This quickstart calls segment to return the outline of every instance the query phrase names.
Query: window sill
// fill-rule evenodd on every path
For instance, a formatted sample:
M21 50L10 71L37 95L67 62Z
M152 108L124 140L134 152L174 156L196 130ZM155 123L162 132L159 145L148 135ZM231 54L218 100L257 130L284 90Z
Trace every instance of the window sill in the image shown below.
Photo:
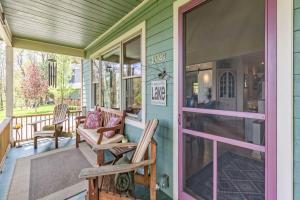
M137 128L144 129L145 125L143 121L139 121L134 119L130 117L126 117L125 120L125 124L137 127Z

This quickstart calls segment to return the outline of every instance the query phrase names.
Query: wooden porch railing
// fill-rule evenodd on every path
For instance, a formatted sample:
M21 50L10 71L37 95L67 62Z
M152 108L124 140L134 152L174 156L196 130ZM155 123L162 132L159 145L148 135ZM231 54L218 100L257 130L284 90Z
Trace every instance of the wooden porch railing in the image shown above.
M6 156L7 151L10 145L10 141L11 125L11 118L5 118L0 124L0 172L1 172Z
M51 113L47 113L49 114L35 114L31 115L15 116L13 118L13 126L17 125L15 124L21 124L21 128L17 131L19 132L19 136L17 135L16 130L13 130L13 137L15 142L21 142L34 139L33 138L33 128L30 124L30 123L41 120L46 120L46 121L39 123L37 127L39 131L40 130L41 130L43 126L50 125L51 125L52 120L53 118L53 114ZM81 111L71 111L69 112L68 113L68 120L64 122L63 127L63 131L70 133L74 133L76 128L76 125L75 118L81 114Z

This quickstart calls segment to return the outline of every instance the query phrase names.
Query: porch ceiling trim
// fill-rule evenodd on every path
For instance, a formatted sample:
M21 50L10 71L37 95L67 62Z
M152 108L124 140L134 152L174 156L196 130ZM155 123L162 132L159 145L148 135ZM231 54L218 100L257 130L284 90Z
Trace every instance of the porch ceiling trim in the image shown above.
M84 49L75 48L71 47L65 46L49 43L26 39L13 37L12 44L13 47L26 49L38 51L54 53L63 54L71 56L80 57L85 57L85 54Z
M85 1L77 0L55 1L55 4L50 0L37 1L23 0L0 0L1 9L0 18L0 33L4 41L14 47L59 53L84 57L86 48L93 46L113 29L115 29L131 15L149 2L155 2L158 0L125 0L121 1L101 0L102 1L94 0ZM8 23L1 21L7 19ZM3 28L6 27L7 31Z
M3 9L1 3L0 4L0 34L2 38L6 44L6 45L11 46L12 46L12 34L8 25L7 21L4 16L3 13Z

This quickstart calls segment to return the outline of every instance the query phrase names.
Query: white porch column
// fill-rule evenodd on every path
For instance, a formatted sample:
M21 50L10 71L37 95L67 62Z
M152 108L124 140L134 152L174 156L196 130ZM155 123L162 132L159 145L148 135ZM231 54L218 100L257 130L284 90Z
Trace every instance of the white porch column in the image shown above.
M13 77L13 47L6 45L6 83L6 117L12 117L13 115Z

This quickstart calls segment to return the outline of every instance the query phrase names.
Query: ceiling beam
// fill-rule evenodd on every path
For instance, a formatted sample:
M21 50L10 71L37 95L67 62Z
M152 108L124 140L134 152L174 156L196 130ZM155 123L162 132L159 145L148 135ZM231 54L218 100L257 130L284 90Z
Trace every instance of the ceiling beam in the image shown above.
M38 51L53 53L61 54L78 57L85 57L85 54L84 49L75 48L66 46L59 45L51 43L44 42L26 39L21 38L13 37L12 46L18 48L27 49L31 50Z
M0 34L3 40L6 44L6 45L11 46L12 46L12 34L10 30L9 26L5 17L5 16L1 3L0 4Z

